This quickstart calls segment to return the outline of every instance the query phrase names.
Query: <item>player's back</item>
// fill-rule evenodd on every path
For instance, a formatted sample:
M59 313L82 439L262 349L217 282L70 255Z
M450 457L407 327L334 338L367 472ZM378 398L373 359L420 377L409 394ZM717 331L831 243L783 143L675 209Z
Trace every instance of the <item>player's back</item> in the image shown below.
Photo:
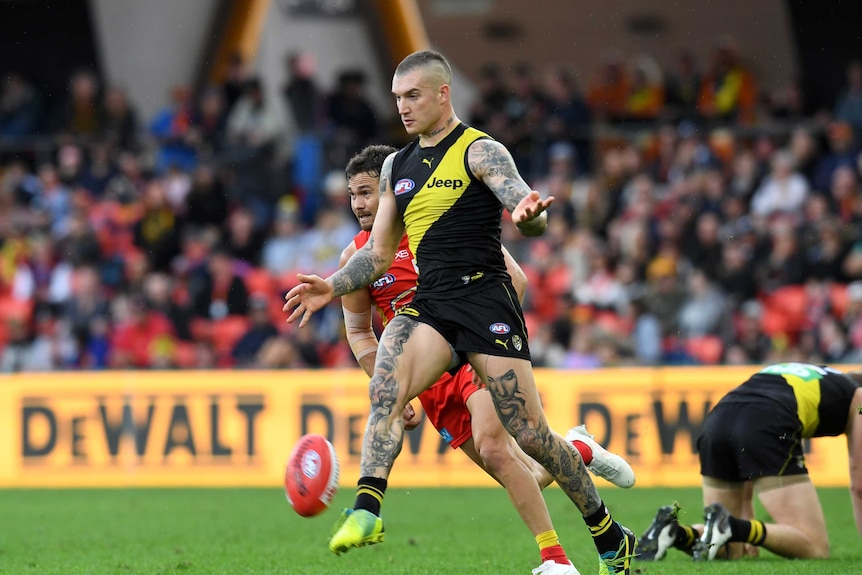
M721 402L734 403L762 400L769 401L795 413L802 425L802 436L806 438L842 435L846 429L853 395L859 386L842 372L823 366L798 363L781 363L768 366L753 375L745 382L727 394Z

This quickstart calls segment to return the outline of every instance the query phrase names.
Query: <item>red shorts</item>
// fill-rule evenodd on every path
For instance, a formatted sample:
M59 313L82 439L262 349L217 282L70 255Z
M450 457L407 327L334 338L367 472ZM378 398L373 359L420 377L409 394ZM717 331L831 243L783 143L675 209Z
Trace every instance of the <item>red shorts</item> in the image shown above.
M466 405L467 399L481 388L473 383L473 373L469 365L465 365L455 375L445 374L434 384L418 396L423 408L432 424L453 449L457 449L472 436L471 421L471 415Z

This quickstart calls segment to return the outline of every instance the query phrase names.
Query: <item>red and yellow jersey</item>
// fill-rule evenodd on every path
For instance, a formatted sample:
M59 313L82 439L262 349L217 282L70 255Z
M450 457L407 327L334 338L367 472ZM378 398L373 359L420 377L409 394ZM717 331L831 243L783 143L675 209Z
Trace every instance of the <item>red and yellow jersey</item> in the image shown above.
M369 285L370 294L372 302L382 316L384 325L393 317L398 309L413 299L416 289L418 273L413 255L409 247L408 237L404 234L399 245L393 263L385 273ZM354 238L354 242L357 249L361 249L367 242L370 236L371 231L360 231Z

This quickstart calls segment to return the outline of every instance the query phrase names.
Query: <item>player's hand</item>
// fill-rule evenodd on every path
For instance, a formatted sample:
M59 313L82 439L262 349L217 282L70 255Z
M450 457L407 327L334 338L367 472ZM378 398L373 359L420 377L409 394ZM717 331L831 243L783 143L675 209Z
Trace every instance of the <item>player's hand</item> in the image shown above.
M548 208L555 198L551 196L543 200L539 192L534 190L521 200L511 214L512 221L517 225L524 224L531 221L537 217Z
M422 413L417 414L412 405L409 402L404 408L402 414L404 425L404 429L408 431L417 427L422 422Z
M333 298L333 288L323 279L316 275L297 274L300 283L289 291L285 296L286 303L283 307L283 311L287 313L294 309L286 321L292 323L301 317L300 328L305 326L313 313L328 304Z

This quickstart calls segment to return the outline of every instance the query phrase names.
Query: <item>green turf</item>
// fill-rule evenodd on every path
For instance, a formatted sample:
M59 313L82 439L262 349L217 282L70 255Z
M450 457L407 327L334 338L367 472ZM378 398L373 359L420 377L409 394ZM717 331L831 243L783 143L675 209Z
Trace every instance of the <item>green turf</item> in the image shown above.
M153 490L0 490L0 571L3 575L148 574L293 574L302 575L359 574L462 575L466 574L527 575L538 563L538 552L530 534L520 522L502 489L414 490L389 490L384 510L387 530L386 543L334 557L325 545L338 508L352 503L351 490L343 489L336 498L335 508L314 519L302 519L292 512L279 489L215 489ZM861 572L862 546L853 522L847 489L825 489L821 491L834 558L824 561L787 561L764 552L760 558L744 560L743 564L727 562L695 563L681 553L672 552L664 562L638 563L633 572L648 575L691 573L730 574L844 574ZM604 497L617 516L639 535L648 525L657 507L677 499L685 507L681 519L695 521L701 517L699 489L635 489L630 490L604 489ZM580 518L558 489L545 492L562 541L582 575L596 573L595 551Z

